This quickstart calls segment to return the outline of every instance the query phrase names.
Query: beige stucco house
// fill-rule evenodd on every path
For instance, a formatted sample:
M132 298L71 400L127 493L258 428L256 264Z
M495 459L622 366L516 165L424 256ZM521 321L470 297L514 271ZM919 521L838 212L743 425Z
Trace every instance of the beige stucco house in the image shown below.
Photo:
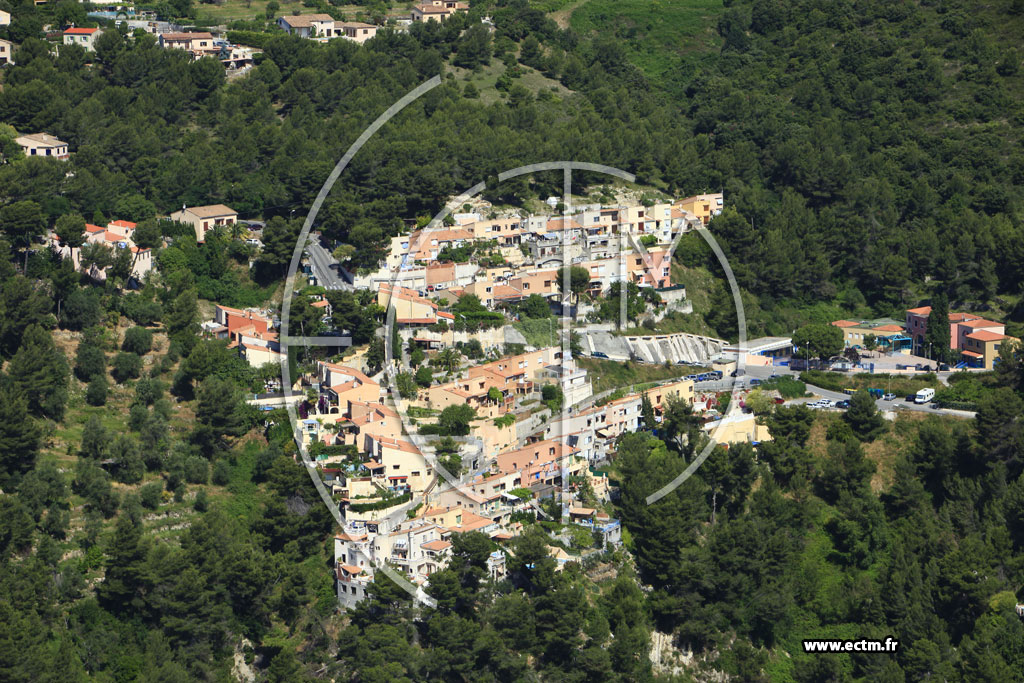
M0 66L7 64L14 64L13 53L15 44L8 40L0 39Z
M33 156L51 157L59 159L69 159L68 143L46 133L37 133L17 137L15 141L22 149L26 157Z
M170 216L171 220L191 224L194 228L197 242L204 243L206 232L219 226L230 226L237 222L238 213L226 205L218 204L205 206L187 208L174 212Z

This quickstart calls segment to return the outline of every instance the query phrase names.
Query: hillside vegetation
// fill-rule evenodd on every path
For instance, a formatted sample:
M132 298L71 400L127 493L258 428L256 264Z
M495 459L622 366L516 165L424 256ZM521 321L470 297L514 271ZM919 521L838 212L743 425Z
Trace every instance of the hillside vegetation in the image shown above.
M652 506L645 500L684 470L704 445L700 424L680 405L619 440L614 464L626 548L557 570L543 525L531 525L511 546L507 579L489 581L486 562L494 546L484 535L460 535L449 567L430 578L437 609L423 607L382 577L354 614L339 614L331 575L334 522L298 463L286 415L252 411L242 396L266 388L267 371L250 367L223 341L199 337L199 299L237 306L265 305L278 291L305 213L345 149L398 98L439 73L443 83L388 122L352 161L322 206L316 228L352 248L352 268L373 267L405 219L435 214L453 192L487 179L484 200L519 207L563 192L560 172L493 182L499 171L529 163L570 158L620 167L668 195L724 190L726 210L710 223L744 291L750 334L789 333L801 322L892 314L944 292L956 307L1007 315L1012 330L1024 321L1024 183L1020 1L734 0L729 2L475 1L468 13L380 35L362 46L341 39L322 44L245 25L264 51L256 68L229 82L219 61L159 48L153 36L104 31L91 54L74 45L52 50L42 27L90 23L78 2L0 4L14 17L0 33L20 46L0 92L0 542L0 681L230 681L237 660L252 666L257 681L645 681L672 677L645 657L655 628L690 658L682 676L703 680L1020 681L1024 676L1024 627L1013 607L1024 600L1024 372L1012 356L982 382L958 382L953 396L977 408L976 419L883 419L861 398L842 418L786 407L766 416L774 441L718 449L684 485ZM45 244L49 230L130 220L154 235L154 272L129 291L130 259L112 256L104 282L82 275ZM677 252L704 326L722 336L737 335L735 310L716 261L697 236L690 236ZM153 219L181 207L218 203L267 222L258 255L237 234L212 234L199 246L190 227ZM888 638L901 642L896 655L806 655L802 638ZM46 132L70 143L71 159L22 157L14 134ZM335 316L370 342L376 321L357 297L336 291ZM599 383L651 382L665 368L607 367L590 365ZM203 15L188 0L159 5L169 18ZM573 175L577 195L608 181L598 173ZM362 357L381 360L382 344L375 340ZM467 89L466 75L495 89ZM309 0L303 12L333 7ZM290 360L308 369L311 353Z

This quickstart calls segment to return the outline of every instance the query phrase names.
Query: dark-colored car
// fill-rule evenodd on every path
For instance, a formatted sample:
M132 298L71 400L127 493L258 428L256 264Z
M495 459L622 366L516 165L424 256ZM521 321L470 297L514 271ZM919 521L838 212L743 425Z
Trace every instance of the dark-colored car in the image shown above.
M595 351L590 355L595 358L601 358L606 359L609 357L606 353L598 351Z
M906 402L914 403L916 399L916 394L910 394L905 397Z
M847 409L849 408L851 404L850 400L846 399L848 400L843 400L836 402L835 406L836 408Z

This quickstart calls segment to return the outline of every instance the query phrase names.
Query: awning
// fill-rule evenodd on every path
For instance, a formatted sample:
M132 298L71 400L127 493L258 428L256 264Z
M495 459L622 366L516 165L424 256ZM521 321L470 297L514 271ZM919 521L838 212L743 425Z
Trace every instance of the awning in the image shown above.
M391 480L403 480L407 479L407 476L389 476L388 479Z
M965 351L961 351L961 354L968 357L980 359L983 358L983 355L979 353L963 350Z

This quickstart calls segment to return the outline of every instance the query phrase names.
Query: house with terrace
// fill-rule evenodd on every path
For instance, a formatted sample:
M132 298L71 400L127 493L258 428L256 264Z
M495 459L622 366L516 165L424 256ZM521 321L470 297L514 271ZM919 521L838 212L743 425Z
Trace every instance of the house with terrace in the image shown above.
M277 25L288 34L309 39L316 39L333 37L335 21L333 17L327 14L310 14L306 15L287 15L277 18Z
M109 222L106 227L89 224L85 225L85 245L101 244L112 250L130 250L131 256L130 277L139 283L153 268L153 256L151 248L138 248L132 239L136 227L136 223L120 220ZM52 234L51 240L54 250L64 258L70 258L75 270L82 270L82 248L69 247L64 244L60 235ZM106 278L106 267L101 269L93 265L87 270L94 279L101 280Z
M413 6L411 13L411 22L443 21L458 12L464 12L470 7L467 3L454 0L429 0L428 2L417 4Z
M320 396L325 398L326 415L342 414L350 408L350 403L381 403L383 399L380 384L357 369L342 365L318 360L317 367L317 376Z
M166 49L178 49L188 52L195 60L205 56L214 56L220 54L220 47L214 43L214 36L208 32L171 32L158 34L159 45Z
M180 211L176 211L170 214L169 218L174 221L189 224L194 228L197 243L204 243L206 234L211 230L221 227L227 228L237 223L238 215L236 211L222 204L194 207L183 207Z
M454 315L445 311L440 310L438 304L414 290L388 284L381 284L377 291L377 304L386 309L394 308L395 323L401 329L415 329L432 326L440 322L450 324L454 323Z

